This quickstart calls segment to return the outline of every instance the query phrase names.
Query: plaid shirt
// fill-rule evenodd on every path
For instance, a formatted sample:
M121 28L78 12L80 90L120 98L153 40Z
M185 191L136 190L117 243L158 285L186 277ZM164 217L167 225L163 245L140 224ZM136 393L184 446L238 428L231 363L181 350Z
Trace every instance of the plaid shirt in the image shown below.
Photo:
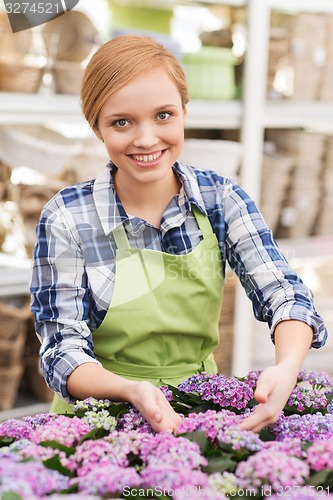
M79 364L96 361L93 351L92 331L100 325L111 302L115 277L115 243L111 232L119 225L124 224L131 248L146 248L174 254L183 254L191 251L200 241L202 236L190 207L194 205L208 217L219 242L223 268L228 264L239 278L253 306L254 315L258 320L267 322L271 330L272 340L275 326L282 320L295 319L305 322L314 329L313 348L321 347L326 341L327 333L322 319L314 309L311 292L290 268L277 246L263 218L254 203L238 184L207 170L198 170L176 161L174 168L182 184L181 192L171 200L163 215L160 228L156 228L139 218L127 215L116 193L111 173L113 168L111 161L96 179L66 188L59 192L44 208L37 226L37 243L35 247L31 288L32 298L32 311L35 316L37 334L41 341L41 366L47 383L66 400L70 401L66 387L67 378Z

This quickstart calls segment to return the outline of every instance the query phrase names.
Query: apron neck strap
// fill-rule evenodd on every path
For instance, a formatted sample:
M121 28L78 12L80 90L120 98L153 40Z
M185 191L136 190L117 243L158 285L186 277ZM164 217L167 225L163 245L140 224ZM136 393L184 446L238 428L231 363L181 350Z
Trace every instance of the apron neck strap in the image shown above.
M199 228L203 236L203 239L207 238L213 234L213 231L209 220L207 216L202 213L195 205L192 205L192 210L197 222ZM130 247L126 231L123 224L121 224L112 231L113 236L115 240L116 244L118 250L123 251L130 250Z
M197 222L199 228L202 234L203 238L204 239L205 239L212 235L213 233L212 227L210 223L209 218L204 214L194 205L192 205L192 210Z
M119 226L112 231L113 236L118 250L123 251L130 250L130 246L129 243L124 226L122 225L124 224L120 224Z

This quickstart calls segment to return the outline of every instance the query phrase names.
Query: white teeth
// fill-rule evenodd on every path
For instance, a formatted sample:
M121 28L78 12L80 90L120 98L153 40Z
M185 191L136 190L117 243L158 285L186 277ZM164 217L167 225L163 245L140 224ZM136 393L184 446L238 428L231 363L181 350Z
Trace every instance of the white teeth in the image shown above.
M153 161L157 159L162 155L161 151L153 154L140 156L138 155L133 155L133 158L138 161L142 162L146 162L148 163Z

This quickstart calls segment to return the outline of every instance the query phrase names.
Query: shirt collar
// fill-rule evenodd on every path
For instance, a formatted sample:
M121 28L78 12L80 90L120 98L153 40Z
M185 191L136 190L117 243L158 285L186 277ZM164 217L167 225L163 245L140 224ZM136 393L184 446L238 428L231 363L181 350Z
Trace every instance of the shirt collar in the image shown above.
M116 193L112 174L116 168L114 164L110 161L97 177L94 183L93 192L93 197L96 209L102 225L105 235L108 235L117 227L130 219L126 213ZM204 203L199 187L196 175L193 168L185 164L181 164L177 160L173 167L179 178L183 186L186 200L187 212L190 212L190 205L193 204L202 212L207 215L206 209Z
M205 215L207 216L207 212L199 186L196 174L194 168L184 163L176 162L173 167L179 177L184 189L185 195L187 199L188 205L188 211L190 211L190 205L193 204Z

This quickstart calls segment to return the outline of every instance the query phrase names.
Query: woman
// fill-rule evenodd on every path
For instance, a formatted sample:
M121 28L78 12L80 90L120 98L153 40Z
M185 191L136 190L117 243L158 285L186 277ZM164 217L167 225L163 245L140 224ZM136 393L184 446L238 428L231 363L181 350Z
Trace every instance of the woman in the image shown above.
M290 269L254 203L239 186L211 171L199 171L176 161L183 146L188 100L186 81L182 67L169 51L150 38L126 34L107 42L94 54L84 74L81 95L83 113L98 138L104 142L110 161L104 171L94 180L64 189L45 206L38 224L31 289L37 334L41 340L41 363L46 382L56 393L52 411L71 411L68 404L90 396L132 402L157 431L174 431L181 421L157 387L166 383L174 385L200 371L217 372L212 354L218 343L218 323L222 298L224 269L227 261L238 276L252 302L256 319L268 322L276 349L276 365L265 370L260 377L255 395L259 404L253 414L242 422L241 428L256 431L276 420L294 386L299 369L310 346L319 347L325 343L327 333L323 322L314 309L311 293Z

